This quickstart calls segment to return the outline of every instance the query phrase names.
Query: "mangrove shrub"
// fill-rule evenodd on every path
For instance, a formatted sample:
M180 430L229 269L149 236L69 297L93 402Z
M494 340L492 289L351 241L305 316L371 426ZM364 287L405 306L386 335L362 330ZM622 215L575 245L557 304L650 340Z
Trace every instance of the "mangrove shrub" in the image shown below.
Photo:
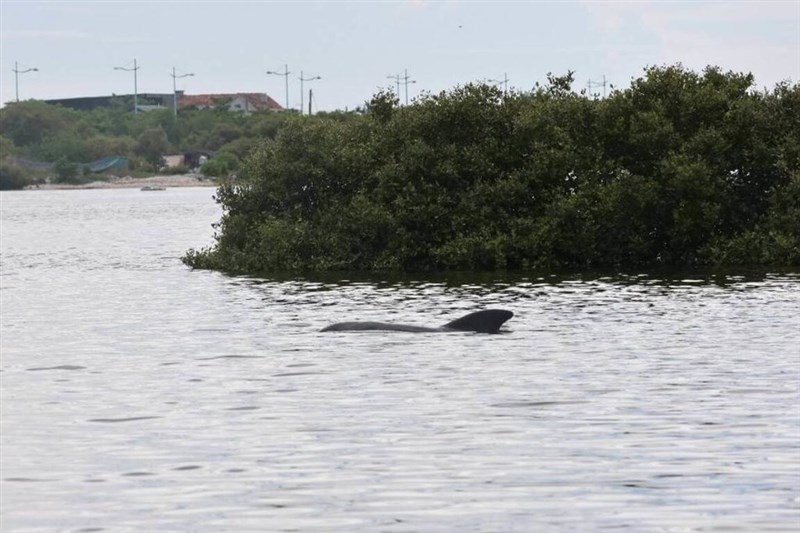
M183 260L192 267L238 272L302 270L406 270L641 267L723 264L800 265L800 86L783 83L768 91L754 91L752 76L711 68L699 73L675 65L649 68L628 87L601 100L571 91L572 74L554 78L528 92L504 93L490 85L470 84L437 94L425 94L409 106L400 106L392 92L375 94L364 114L340 121L327 117L293 117L273 139L260 144L242 164L238 181L222 185L216 195L224 210L212 248L189 251Z

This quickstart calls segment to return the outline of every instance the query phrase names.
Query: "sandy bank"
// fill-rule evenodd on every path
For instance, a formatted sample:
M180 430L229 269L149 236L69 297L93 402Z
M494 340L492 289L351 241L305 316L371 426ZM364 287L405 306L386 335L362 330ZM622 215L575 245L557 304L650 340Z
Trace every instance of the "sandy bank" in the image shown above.
M200 175L190 174L176 175L155 176L144 178L135 178L128 176L112 178L108 180L91 182L86 184L76 185L49 183L36 186L28 187L28 189L41 189L45 190L68 189L95 189L118 188L140 188L145 187L168 188L181 187L216 186L213 180L208 179Z

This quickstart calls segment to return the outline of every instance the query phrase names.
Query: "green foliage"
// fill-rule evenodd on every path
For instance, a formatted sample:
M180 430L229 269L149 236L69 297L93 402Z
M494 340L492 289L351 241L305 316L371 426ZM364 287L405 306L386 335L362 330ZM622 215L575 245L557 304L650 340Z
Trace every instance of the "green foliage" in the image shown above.
M45 137L54 135L70 130L71 126L76 120L76 112L57 106L52 106L36 101L8 103L0 114L0 129L6 137L10 138L16 146L20 147L41 142Z
M143 131L139 137L136 145L135 152L151 165L154 171L158 171L164 164L163 155L170 150L170 145L168 141L166 133L160 125Z
M380 122L385 123L391 119L394 112L399 107L399 98L391 91L381 91L375 95L367 105L367 112L376 120Z
M79 169L77 164L66 159L66 158L62 158L55 162L53 169L56 175L56 182L63 183L74 184L79 182L78 175Z
M84 158L80 161L94 161L110 155L122 155L134 153L136 146L136 141L128 136L95 135L87 138L84 142Z
M181 164L176 166L166 168L161 171L168 175L181 175L190 173L191 169L186 165Z
M18 190L23 188L32 183L26 174L23 168L13 164L4 161L0 161L0 190Z
M614 90L607 99L593 99L571 91L573 75L548 76L548 83L526 93L504 94L495 87L471 84L442 93L425 95L403 108L392 93L378 93L369 103L365 112L342 119L326 115L290 119L272 140L260 144L242 164L239 181L219 188L218 199L224 210L214 248L189 252L183 260L190 266L236 272L349 269L366 270L417 270L564 267L568 268L682 266L713 264L800 264L800 182L800 85L781 84L770 92L753 91L753 77L709 68L699 74L677 65L649 68L625 90Z
M4 135L0 135L0 161L7 157L12 156L16 154L16 148L12 140Z
M241 137L224 144L219 149L219 153L226 153L232 155L238 161L245 159L253 149L254 150L260 142L257 138L247 137Z
M707 254L718 264L751 264L781 266L795 266L800 264L800 172L795 172L791 180L786 186L774 190L768 199L769 207L754 226L728 239L717 239L708 245Z
M237 157L231 153L227 152L220 152L201 166L200 171L202 174L208 177L226 177L230 174L236 171L239 166L239 161Z
M73 132L69 131L62 131L45 137L42 142L31 154L34 159L42 161L52 161L62 159L74 162L88 161L85 141Z
M274 138L291 114L267 112L246 115L221 109L215 110L182 110L177 119L169 109L132 114L132 101L117 97L109 106L86 111L77 111L36 101L11 103L0 110L0 129L2 133L2 157L12 154L28 159L46 162L64 158L75 163L84 163L112 155L128 157L132 161L139 160L153 172L160 167L159 156L155 152L159 146L167 151L227 151L240 161L263 139Z

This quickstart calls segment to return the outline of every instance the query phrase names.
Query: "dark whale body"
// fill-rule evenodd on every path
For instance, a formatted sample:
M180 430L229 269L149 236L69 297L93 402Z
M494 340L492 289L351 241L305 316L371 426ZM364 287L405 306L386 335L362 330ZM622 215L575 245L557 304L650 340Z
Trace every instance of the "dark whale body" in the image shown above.
M442 332L463 331L481 333L498 333L501 326L508 320L513 317L513 312L505 310L494 310L490 309L471 313L450 322L438 328L399 324L394 324L378 322L345 322L333 324L322 329L321 332L334 331L391 331L414 332Z

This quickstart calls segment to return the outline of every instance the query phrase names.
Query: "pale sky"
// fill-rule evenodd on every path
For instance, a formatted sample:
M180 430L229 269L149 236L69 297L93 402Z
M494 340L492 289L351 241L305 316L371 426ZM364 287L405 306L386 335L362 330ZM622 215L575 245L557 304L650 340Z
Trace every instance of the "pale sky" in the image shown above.
M585 88L589 79L625 87L648 66L677 63L698 71L710 64L738 72L752 72L758 88L771 88L782 79L800 83L800 0L768 1L571 2L430 0L325 2L235 1L73 1L0 0L1 103L15 100L14 64L39 70L19 75L19 99L48 99L133 93L133 72L115 71L113 67L131 67L137 59L138 92L172 92L172 69L195 76L177 79L177 88L190 94L252 92L265 92L285 106L285 77L265 74L289 66L289 107L300 106L300 75L323 78L304 84L314 90L315 110L353 109L367 101L380 88L395 87L394 75L406 72L415 83L407 85L410 100L421 91L440 92L471 81L509 79L508 87L526 91L546 80L546 74L576 71L574 89Z

